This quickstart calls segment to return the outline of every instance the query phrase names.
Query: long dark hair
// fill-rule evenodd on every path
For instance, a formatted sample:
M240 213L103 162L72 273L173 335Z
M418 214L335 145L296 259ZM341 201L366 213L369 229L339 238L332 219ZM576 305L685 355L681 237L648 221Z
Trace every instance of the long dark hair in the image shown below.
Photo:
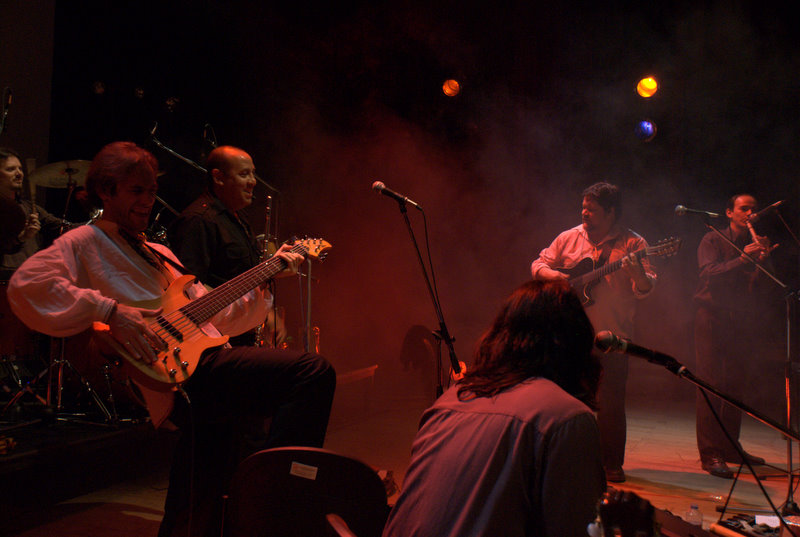
M569 393L593 408L601 368L598 360L592 353L594 330L579 300L566 281L530 281L517 288L505 301L491 327L479 341L474 362L459 384L458 395L461 400L470 396L491 397L532 377L543 377L551 380Z

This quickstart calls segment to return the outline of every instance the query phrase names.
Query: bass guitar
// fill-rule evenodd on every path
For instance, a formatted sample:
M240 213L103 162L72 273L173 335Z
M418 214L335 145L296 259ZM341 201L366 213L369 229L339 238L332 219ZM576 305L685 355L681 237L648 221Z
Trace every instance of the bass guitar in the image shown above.
M220 311L253 289L264 283L287 267L287 263L281 258L274 256L195 299L190 300L184 291L197 280L194 276L184 275L174 280L160 299L133 304L137 307L152 309L163 308L163 313L147 321L150 327L160 340L150 343L159 358L151 364L135 359L111 334L108 325L94 323L93 332L104 355L120 355L130 367L129 372L132 378L147 387L156 390L169 390L189 379L195 370L203 352L210 348L223 345L229 340L229 336L209 337L199 328ZM295 242L290 252L321 260L332 245L321 239L303 239Z
M582 303L586 307L592 305L594 301L591 295L592 288L599 283L601 278L622 268L622 259L596 267L594 259L586 258L570 269L556 269L569 275L568 282L576 291ZM645 257L657 256L666 257L676 254L681 244L681 238L669 238L661 240L654 246L643 248L630 254L639 260Z

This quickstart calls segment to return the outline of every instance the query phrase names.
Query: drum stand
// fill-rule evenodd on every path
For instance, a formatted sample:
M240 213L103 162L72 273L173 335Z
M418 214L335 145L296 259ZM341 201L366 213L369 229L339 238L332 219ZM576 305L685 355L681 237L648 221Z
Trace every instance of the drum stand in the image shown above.
M3 407L0 411L0 416L4 416L8 410L18 403L25 394L29 393L41 403L46 406L48 402L32 389L32 385L36 384L46 373L48 369L45 369L29 381L23 383L22 379L16 371L13 361L4 355L1 360L5 363L9 376L13 382L17 390L8 402ZM5 382L1 388L9 394L12 390Z
M54 408L57 419L63 421L74 421L96 423L86 417L86 413L65 413L62 398L64 387L64 372L66 367L78 381L83 389L90 397L104 417L104 424L115 425L119 424L119 419L114 401L113 395L109 395L109 402L112 408L111 412L89 382L77 370L65 356L65 341L62 337L52 341L50 366L46 369L49 373L46 404L49 408ZM107 365L104 369L104 376L109 386L109 394L112 394L109 371ZM55 406L52 405L55 398ZM57 345L57 349L52 348Z

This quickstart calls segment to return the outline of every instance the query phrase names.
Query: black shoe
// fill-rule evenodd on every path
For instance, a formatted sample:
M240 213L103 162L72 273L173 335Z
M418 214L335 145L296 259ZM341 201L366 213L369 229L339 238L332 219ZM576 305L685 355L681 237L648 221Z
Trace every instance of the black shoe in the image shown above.
M614 483L620 483L625 482L626 478L625 474L621 466L614 468L605 468L606 481Z
M766 463L765 459L745 452L745 456L747 461L752 465L763 465ZM737 453L734 455L729 457L725 457L725 462L738 465L741 464L741 456Z
M702 457L701 460L702 469L712 475L718 477L728 479L732 479L734 475L730 468L727 465L723 458L718 456Z

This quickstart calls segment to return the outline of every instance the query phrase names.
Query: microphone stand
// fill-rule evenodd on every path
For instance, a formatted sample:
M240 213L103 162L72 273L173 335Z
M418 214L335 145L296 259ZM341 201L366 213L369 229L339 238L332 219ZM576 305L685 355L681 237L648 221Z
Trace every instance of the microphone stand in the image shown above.
M189 165L204 174L208 173L206 169L194 161L180 154L164 144L154 136L158 125L156 122L152 130L151 129L149 138L155 145L169 154ZM259 175L254 174L255 179L262 184L262 185L276 193L280 193L280 191L258 176Z
M441 343L444 342L448 349L452 369L455 374L461 373L461 368L457 359L453 344L454 339L449 335L437 294L434 290L424 262L407 213L406 200L397 200L399 209L403 217L417 255L430 298L432 302L439 324L439 330L433 332L438 344L437 359L437 374L436 395L437 399L443 392L442 380L441 347ZM423 210L423 218L425 218L425 214ZM427 222L425 225L427 230Z
M785 312L786 331L785 386L786 408L786 419L787 427L791 427L793 416L792 382L793 375L799 371L798 366L792 362L793 348L793 337L792 320L794 316L794 304L797 291L792 290L768 269L751 256L747 254L719 230L710 223L709 219L705 216L704 224L738 252L759 270L771 279L785 292L784 299L786 303ZM794 475L791 439L799 441L797 436L787 435L787 467L788 479L787 496L782 509L783 514L800 515L800 508L793 499L794 487ZM761 419L746 411L750 415L763 422ZM723 431L727 434L723 426ZM744 410L741 406L737 407Z
M737 480L743 464L748 467L772 510L778 517L782 526L793 536L798 537L794 529L788 527L783 517L791 513L786 512L786 503L784 509L781 513L773 504L758 475L745 455L744 449L731 437L711 405L707 394L710 393L787 437L787 441L794 440L800 442L800 435L718 389L707 382L697 377L682 364L674 358L669 356L664 359L658 359L653 356L648 361L662 366L677 376L690 382L700 389L706 401L726 436L738 453L743 461L737 474ZM733 492L733 485L722 510L723 514Z

